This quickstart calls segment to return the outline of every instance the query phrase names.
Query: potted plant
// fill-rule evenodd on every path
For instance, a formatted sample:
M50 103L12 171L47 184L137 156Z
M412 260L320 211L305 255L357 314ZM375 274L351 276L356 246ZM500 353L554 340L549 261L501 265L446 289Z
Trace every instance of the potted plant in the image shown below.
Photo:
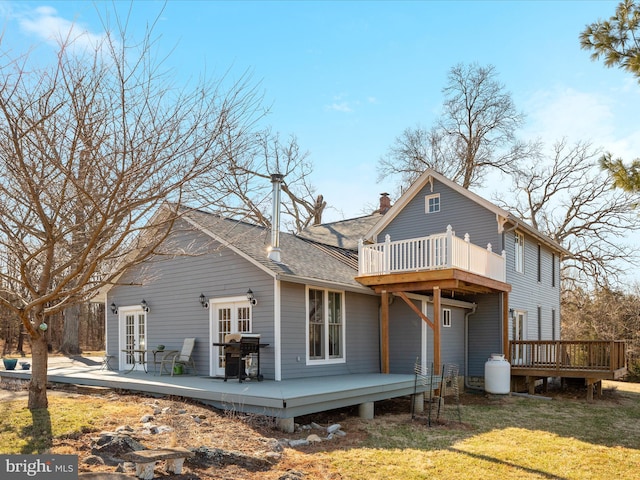
M18 360L17 358L12 358L4 357L2 358L5 369L6 370L15 370Z

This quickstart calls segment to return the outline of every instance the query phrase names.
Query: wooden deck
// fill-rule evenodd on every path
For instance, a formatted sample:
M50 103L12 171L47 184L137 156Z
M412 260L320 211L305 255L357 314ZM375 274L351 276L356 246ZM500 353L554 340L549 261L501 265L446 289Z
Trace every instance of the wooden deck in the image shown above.
M372 402L414 394L415 378L413 374L402 375L394 374L369 374L345 375L277 381L267 380L260 382L254 380L241 383L234 380L188 375L172 376L134 371L127 374L118 371L100 370L101 359L86 357L59 358L53 356L49 365L48 382L113 388L146 393L152 395L170 395L187 397L218 408L240 412L261 414L281 419L291 419L298 416L349 406L367 404ZM30 379L30 371L17 370L11 371L0 370L2 381L13 378ZM417 391L422 393L429 387L418 384Z
M519 379L524 379L528 385L529 393L533 393L536 379L542 379L546 382L547 377L574 378L583 378L588 386L596 386L601 393L601 380L617 380L627 375L627 364L626 343L622 341L568 341L510 341L508 359L511 364L511 376L515 385ZM587 388L587 396L590 401L593 397L593 388Z

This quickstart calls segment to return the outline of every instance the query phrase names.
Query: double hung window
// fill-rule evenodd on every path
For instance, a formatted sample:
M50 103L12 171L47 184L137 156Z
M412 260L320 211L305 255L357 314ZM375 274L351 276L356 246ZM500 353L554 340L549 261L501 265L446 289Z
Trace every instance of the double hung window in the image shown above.
M308 326L307 330L308 346L308 360L314 362L338 362L344 360L344 292L321 289L308 288L307 301L307 310Z
M514 241L514 249L515 271L522 273L524 271L524 235L518 232L515 232Z

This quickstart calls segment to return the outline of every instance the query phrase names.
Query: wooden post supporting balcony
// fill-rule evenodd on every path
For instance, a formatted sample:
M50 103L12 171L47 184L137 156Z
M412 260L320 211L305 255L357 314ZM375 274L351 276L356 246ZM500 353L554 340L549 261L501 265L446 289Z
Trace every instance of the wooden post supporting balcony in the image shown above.
M433 321L434 347L434 371L436 374L440 374L441 366L441 342L440 335L441 313L440 314L441 306L441 291L439 287L434 287L433 292L433 304L434 316Z

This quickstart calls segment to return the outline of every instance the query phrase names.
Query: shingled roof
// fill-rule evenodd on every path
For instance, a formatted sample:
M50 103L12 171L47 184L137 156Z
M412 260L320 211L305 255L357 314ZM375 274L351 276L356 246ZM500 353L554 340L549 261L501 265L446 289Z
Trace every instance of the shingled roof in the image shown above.
M302 231L299 236L308 240L328 246L332 246L357 252L358 248L358 241L363 238L366 234L382 217L380 213L376 213L371 215L329 223L311 226Z
M316 281L341 285L362 291L367 289L353 279L357 274L357 242L371 226L373 219L360 223L357 219L345 221L348 225L340 226L340 222L312 227L312 233L307 232L299 236L284 232L280 233L281 262L276 262L268 258L268 248L270 244L270 229L245 222L224 218L218 215L198 210L193 210L185 213L182 217L197 228L229 248L234 250L265 270L284 280L297 281ZM340 242L355 248L346 248L339 246Z

